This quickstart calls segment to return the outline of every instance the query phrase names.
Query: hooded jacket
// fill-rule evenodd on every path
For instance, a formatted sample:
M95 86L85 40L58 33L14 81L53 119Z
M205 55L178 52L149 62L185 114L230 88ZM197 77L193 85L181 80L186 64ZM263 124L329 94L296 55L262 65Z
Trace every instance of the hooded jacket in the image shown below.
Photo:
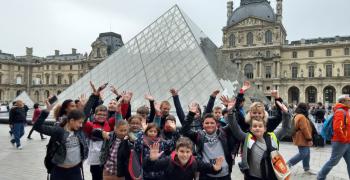
M334 106L333 111L334 111L333 126L333 134L332 141L336 142L345 143L350 143L350 121L349 123L350 118L349 111L349 107L343 104L339 103L338 103ZM342 109L345 111L339 110L337 109ZM344 113L346 113L345 117L344 115Z

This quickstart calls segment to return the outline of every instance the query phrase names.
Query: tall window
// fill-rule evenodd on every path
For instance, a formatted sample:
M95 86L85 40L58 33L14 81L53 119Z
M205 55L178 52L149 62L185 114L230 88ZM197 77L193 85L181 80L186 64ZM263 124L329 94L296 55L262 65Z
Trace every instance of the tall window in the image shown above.
M2 84L2 74L0 74L0 84Z
M2 69L2 64L0 64L0 69Z
M271 55L270 51L266 51L266 56L267 58L271 57Z
M265 77L269 79L270 77L271 79L271 73L272 75L271 70L272 70L271 66L265 66Z
M247 44L248 46L252 46L253 44L253 33L251 32L250 31L247 35Z
M22 70L21 69L20 65L19 67L18 65L18 71Z
M71 66L70 64L70 70L74 69L73 68L72 64Z
M349 55L349 48L345 48L344 51L344 55Z
M350 77L350 64L344 64L344 76L349 77Z
M306 98L308 103L316 103L317 97L317 89L315 87L311 86L307 88L306 89Z
M309 57L314 57L314 52L315 51L311 50L309 52Z
M330 86L327 86L324 90L324 100L329 103L333 103L335 98L336 91L334 87Z
M22 84L22 77L19 75L17 75L16 80L16 84Z
M253 65L252 64L248 64L244 67L244 71L245 75L248 79L252 79L254 77L253 74Z
M73 75L69 75L69 84L72 84L73 82Z
M309 66L308 69L308 76L309 78L313 78L314 76L314 66Z
M326 77L332 77L332 65L330 64L331 65L326 65Z
M97 48L97 58L100 58L101 56L100 48Z
M58 70L61 70L61 65L58 65Z
M50 76L51 75L47 74L45 76L46 84L49 84L50 80L49 82Z
M57 78L57 84L62 84L62 75L58 75Z
M229 47L235 47L235 35L234 34L230 34L229 39Z
M46 69L49 70L49 65L46 65Z
M293 66L292 69L292 78L297 78L298 74L298 67L297 66Z
M332 56L332 52L331 49L326 49L326 56Z
M292 54L292 58L297 58L297 51L293 51Z
M271 44L272 42L272 32L269 30L265 32L265 43L267 44Z

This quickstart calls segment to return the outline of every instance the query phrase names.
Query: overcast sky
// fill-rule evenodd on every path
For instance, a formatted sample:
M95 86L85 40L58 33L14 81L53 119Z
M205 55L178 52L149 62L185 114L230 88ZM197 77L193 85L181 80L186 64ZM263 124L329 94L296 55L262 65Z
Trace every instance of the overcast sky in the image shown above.
M175 4L178 4L183 11L219 46L222 44L222 27L225 26L227 18L226 4L227 0L0 0L0 51L13 54L17 56L25 54L25 47L33 47L35 56L45 56L53 54L55 49L59 49L62 54L71 52L71 48L76 48L79 53L91 52L91 43L97 38L99 33L111 31L121 34L125 43ZM284 0L283 7L283 23L288 33L287 40L298 40L302 38L309 38L328 37L337 35L346 36L350 35L350 0ZM234 8L238 7L240 1L234 0ZM271 0L271 5L275 10L275 0Z

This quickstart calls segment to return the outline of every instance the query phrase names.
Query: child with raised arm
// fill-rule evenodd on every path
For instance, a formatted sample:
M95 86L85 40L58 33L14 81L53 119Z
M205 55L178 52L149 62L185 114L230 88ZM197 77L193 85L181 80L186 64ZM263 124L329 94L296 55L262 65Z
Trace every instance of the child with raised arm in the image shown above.
M200 160L197 160L192 154L192 150L193 146L192 142L189 138L183 137L176 142L176 148L174 152L170 155L172 156L161 159L157 158L162 154L159 151L159 145L160 144L156 143L150 146L150 158L145 161L145 168L148 169L160 170L165 172L163 178L169 180L193 180L196 172L208 173L215 174L219 173L221 170L221 166L223 162L224 158L220 157L216 158L213 164L209 163L205 163Z
M250 110L257 114L256 116L250 118L249 121L250 128L247 133L243 132L241 128L238 124L236 118L238 113L234 107L235 103L233 100L228 106L229 113L228 118L228 122L234 136L236 138L244 142L242 150L242 162L239 163L239 167L244 174L244 178L248 180L268 180L272 179L273 180L277 179L273 168L271 162L271 152L279 149L279 143L278 139L274 133L267 131L267 117L262 114L267 114L264 109L264 105L260 102L256 102L251 105ZM277 103L284 112L288 112L286 108L282 103ZM284 123L290 123L286 120L283 120ZM280 131L288 131L283 129ZM285 168L288 165L284 164Z

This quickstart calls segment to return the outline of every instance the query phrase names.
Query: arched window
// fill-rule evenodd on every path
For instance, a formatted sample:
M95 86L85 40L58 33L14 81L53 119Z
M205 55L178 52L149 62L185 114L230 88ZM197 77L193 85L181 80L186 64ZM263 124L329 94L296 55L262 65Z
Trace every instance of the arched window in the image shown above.
M306 88L306 94L305 92L306 96L306 102L311 103L316 103L317 99L317 90L314 86L310 86Z
M336 92L335 88L332 86L328 86L324 88L324 101L328 103L334 103Z
M235 47L235 35L234 34L230 34L229 39L229 47Z
M348 86L343 87L342 92L342 94L350 94L350 85L346 85Z
M49 90L45 90L45 95L47 99L50 95L50 94Z
M246 66L245 64L244 71L245 76L249 79L253 79L254 75L253 74L253 65L251 64L247 64Z
M289 87L288 94L288 102L291 103L295 104L299 103L299 96L300 92L298 88L294 86L290 88Z
M35 91L34 95L35 97L35 101L38 102L39 102L39 91Z
M269 30L265 32L265 43L267 44L271 44L272 42L272 32Z
M253 33L251 32L250 31L247 35L247 44L248 46L252 46L253 44Z

